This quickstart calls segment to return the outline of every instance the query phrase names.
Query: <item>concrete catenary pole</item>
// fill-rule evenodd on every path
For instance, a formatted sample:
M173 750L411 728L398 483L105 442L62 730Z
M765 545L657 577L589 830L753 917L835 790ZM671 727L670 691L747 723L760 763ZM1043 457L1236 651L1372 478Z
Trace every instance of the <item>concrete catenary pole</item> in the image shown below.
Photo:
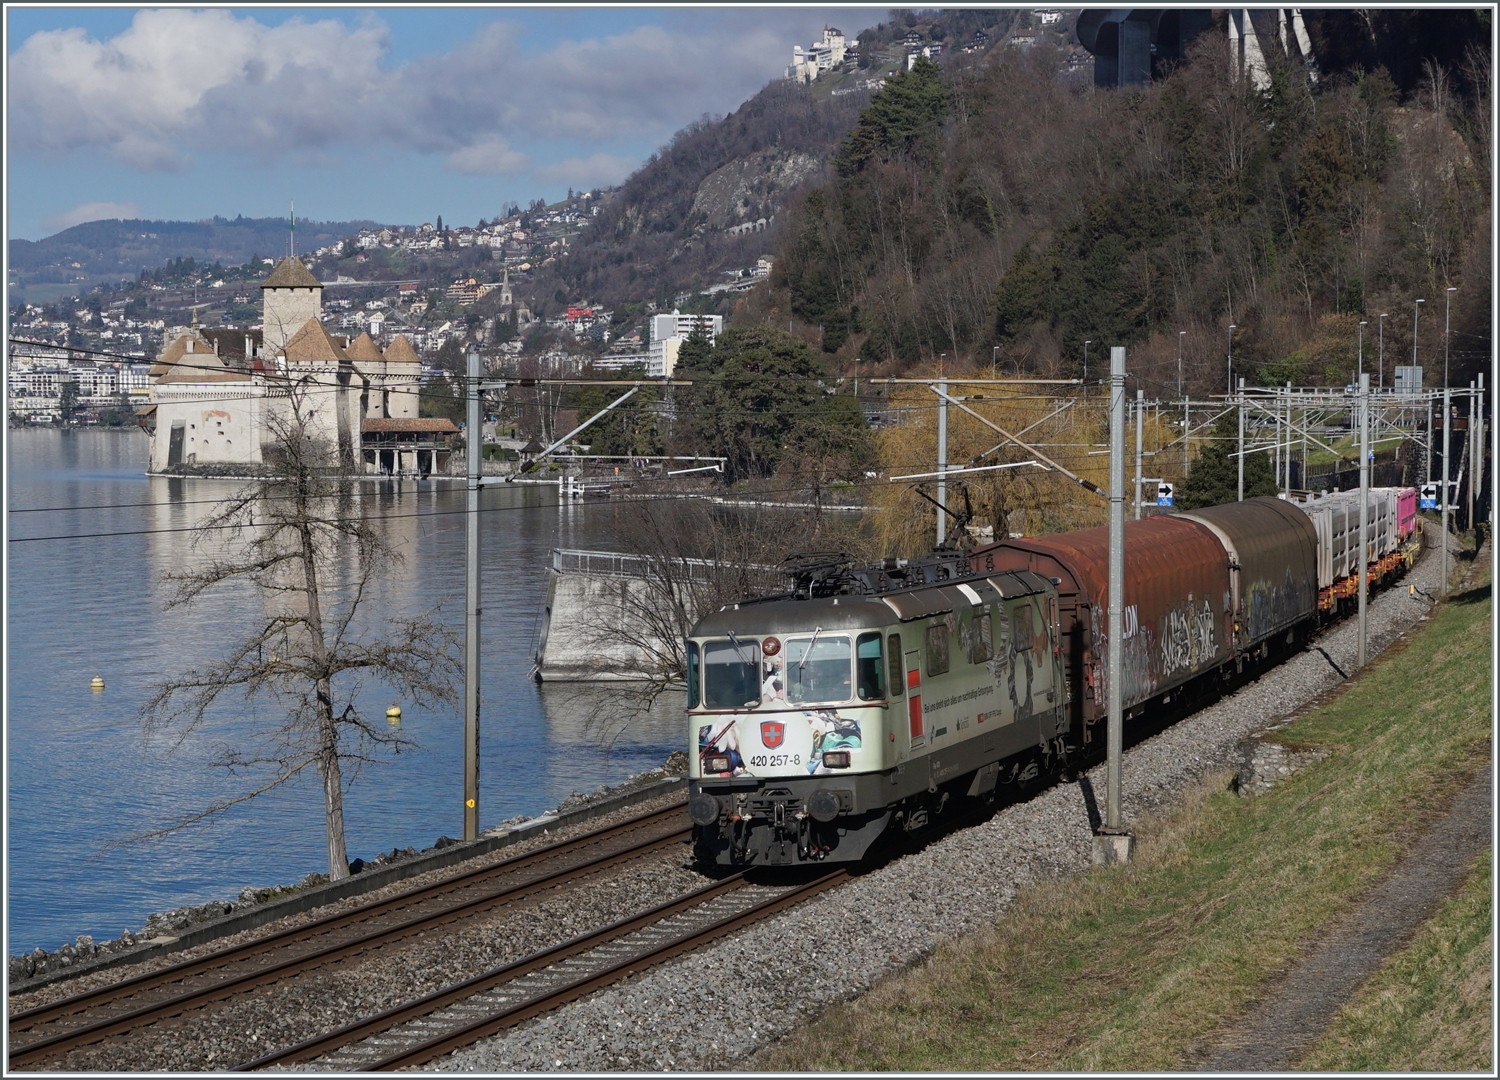
M1441 593L1447 595L1449 567L1448 555L1449 543L1448 539L1450 500L1449 495L1449 462L1451 423L1451 390L1445 386L1443 393L1443 440L1441 502L1442 539L1441 552Z
M1230 324L1228 328L1228 333L1226 357L1226 367L1227 393L1232 395L1234 390L1232 359L1232 341L1233 333L1237 328L1237 324Z
M1357 668L1365 667L1367 655L1367 585L1369 556L1369 533L1368 506L1370 482L1369 443L1369 375L1361 373L1359 377L1359 423L1360 453L1359 486L1360 496L1359 511L1358 620Z
M1475 528L1475 490L1484 481L1485 455L1485 410L1478 404L1485 392L1485 381L1484 372L1480 372L1478 386L1469 407L1469 528ZM1475 529L1475 543L1479 544L1479 530Z
M1432 483L1432 467L1436 449L1433 428L1433 402L1429 394L1426 404L1427 413L1426 422L1426 452L1425 457L1426 461L1424 482L1428 484Z
M1237 490L1237 501L1243 501L1244 497L1245 408L1244 399L1244 379L1240 378L1238 417Z
M1110 503L1107 624L1108 644L1107 669L1107 760L1106 829L1117 832L1121 829L1121 762L1123 745L1122 670L1123 639L1125 438L1125 348L1111 346L1110 403Z
M1273 453L1273 479L1279 491L1281 484L1282 452L1283 435L1282 422L1282 408L1283 404L1279 386L1275 391L1274 406L1275 428L1275 443Z
M1388 313L1380 313L1378 325L1379 333L1379 348L1378 387L1383 388L1383 320L1388 317Z
M1134 517L1137 521L1142 517L1143 455L1143 431L1145 410L1143 389L1137 389L1135 407L1136 414L1135 435L1135 446Z
M945 509L946 503L947 439L947 399L948 381L944 378L938 382L940 392L938 410L937 459L937 500L938 504L936 534L937 546L941 547L945 543L947 526Z
M1480 472L1482 461L1478 451L1481 444L1480 419L1482 414L1479 404L1479 391L1471 380L1470 420L1469 429L1466 436L1466 444L1469 449L1469 478L1467 506L1467 522L1469 530L1474 530L1474 511L1475 491L1482 478ZM1482 387L1482 374L1478 385Z
M1186 331L1179 331L1178 336L1177 379L1177 386L1179 398L1183 398L1182 344Z
M464 738L464 840L474 840L478 838L479 801L480 639L479 511L482 458L481 358L477 351L468 355L467 376L466 433L467 490L466 495Z

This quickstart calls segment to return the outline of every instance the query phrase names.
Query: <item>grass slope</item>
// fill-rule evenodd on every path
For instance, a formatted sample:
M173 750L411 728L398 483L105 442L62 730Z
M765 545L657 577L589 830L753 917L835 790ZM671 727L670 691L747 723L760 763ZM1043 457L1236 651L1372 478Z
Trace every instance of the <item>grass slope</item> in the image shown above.
M894 978L766 1051L755 1064L785 1070L1164 1070L1183 1067L1220 1027L1229 1024L1271 980L1297 962L1299 946L1358 899L1397 859L1405 843L1489 757L1491 602L1488 583L1435 610L1425 627L1385 653L1362 677L1276 734L1289 745L1328 748L1332 755L1252 800L1225 791L1228 775L1213 777L1168 817L1138 822L1138 858L1131 866L1049 882L1021 895L996 928L941 946L923 966ZM1488 1011L1446 1012L1437 978L1476 979L1489 969L1469 928L1449 932L1470 961L1461 975L1417 957L1418 986L1384 1009L1408 1008L1404 1023L1377 1016L1379 1001L1350 1013L1332 1044L1317 1051L1333 1067L1381 1067L1430 1044L1451 1062L1488 1060ZM1409 1046L1386 1049L1384 1030ZM1429 933L1413 949L1439 949Z
M1341 1011L1324 1039L1301 1064L1302 1068L1323 1071L1400 1072L1492 1072L1492 958L1491 851L1478 857L1463 888L1423 927L1410 946L1392 958Z

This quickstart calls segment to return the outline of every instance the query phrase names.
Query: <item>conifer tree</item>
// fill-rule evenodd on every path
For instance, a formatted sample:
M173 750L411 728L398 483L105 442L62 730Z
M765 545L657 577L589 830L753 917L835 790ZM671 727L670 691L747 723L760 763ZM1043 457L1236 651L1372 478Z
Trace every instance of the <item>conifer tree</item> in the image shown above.
M1236 456L1238 441L1238 416L1232 409L1221 416L1214 426L1212 440L1199 454L1180 488L1176 501L1181 509L1188 510L1236 502L1238 494L1238 468ZM1277 495L1277 488L1269 456L1264 452L1252 452L1245 455L1244 492L1246 498ZM1247 431L1246 444L1252 443Z

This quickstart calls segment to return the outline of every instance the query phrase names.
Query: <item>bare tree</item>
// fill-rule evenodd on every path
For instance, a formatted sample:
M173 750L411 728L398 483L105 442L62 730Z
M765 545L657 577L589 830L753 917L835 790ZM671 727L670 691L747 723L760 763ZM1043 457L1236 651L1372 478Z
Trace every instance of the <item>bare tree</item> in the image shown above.
M230 497L199 525L192 540L201 565L165 577L176 589L166 607L181 608L222 587L249 584L263 603L250 628L222 658L160 683L139 712L147 738L164 737L172 753L205 727L218 706L236 695L250 704L270 703L278 719L236 743L219 746L213 765L260 778L253 787L135 839L158 837L206 819L286 783L314 765L322 783L330 879L348 877L343 810L344 789L365 764L415 745L386 723L371 723L359 710L360 680L371 677L421 705L456 704L455 635L427 614L410 618L382 617L380 636L362 631L356 618L379 577L402 559L360 512L346 481L329 470L335 450L311 434L308 392L292 386L267 421L275 442L267 447L274 472Z
M686 674L685 638L700 618L728 603L781 592L788 586L779 566L788 554L815 549L859 547L856 523L815 511L755 504L723 507L705 498L679 497L626 504L617 534L625 540L631 561L628 574L604 580L588 644L600 658L601 669L629 670L629 680L591 682L587 710L589 726L619 728L648 711L665 691L682 688Z

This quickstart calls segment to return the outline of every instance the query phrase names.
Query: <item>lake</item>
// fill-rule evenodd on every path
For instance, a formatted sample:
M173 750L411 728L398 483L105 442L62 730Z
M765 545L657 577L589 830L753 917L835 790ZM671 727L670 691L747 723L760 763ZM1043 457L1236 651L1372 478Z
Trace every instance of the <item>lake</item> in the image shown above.
M260 599L246 589L225 589L187 608L164 612L163 574L193 562L191 526L239 483L146 477L147 437L141 432L38 428L9 432L7 591L8 946L12 955L39 945L50 950L84 932L103 940L140 927L152 911L236 896L243 887L290 883L327 868L319 782L314 773L165 839L111 847L245 789L246 780L207 767L215 746L276 717L264 703L253 716L237 701L175 750L143 740L137 711L156 682L213 658L250 629ZM655 766L684 745L679 694L628 726L588 724L575 687L530 682L533 642L552 547L611 549L616 508L609 503L559 502L555 487L503 485L482 493L481 829L551 809L573 791L587 791ZM402 731L422 747L368 767L351 782L344 806L350 859L462 835L462 719L459 711L432 714L403 701ZM393 480L360 486L369 511L405 562L382 580L364 621L431 610L462 634L464 523L462 482ZM360 703L378 716L393 699L389 689L364 686ZM106 680L103 692L89 689L95 674Z

